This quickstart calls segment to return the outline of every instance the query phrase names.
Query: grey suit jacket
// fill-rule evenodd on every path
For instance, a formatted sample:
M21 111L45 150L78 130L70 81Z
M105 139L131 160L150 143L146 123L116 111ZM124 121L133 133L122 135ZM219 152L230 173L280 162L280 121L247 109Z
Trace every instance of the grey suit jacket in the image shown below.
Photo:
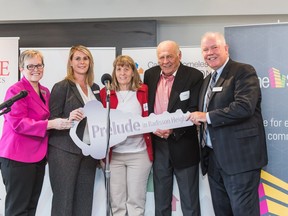
M75 84L68 80L62 80L54 85L51 92L50 103L50 112L51 114L50 119L61 118L68 118L71 111L72 111L81 107L84 107L84 102ZM82 153L81 149L73 142L69 134L69 130L51 130L49 136L49 145L56 147L69 152L78 154ZM77 134L81 140L82 139L86 123L86 120L82 120L78 126L77 130ZM99 89L98 85L94 83L91 88L94 94L96 99L100 101Z
M203 81L203 74L197 69L180 64L173 83L169 100L167 112L174 112L178 109L180 109L185 113L188 111L192 112L197 110L198 104L198 97L201 85ZM199 145L197 133L197 130L195 126L186 127L175 129L173 135L170 135L168 139L169 150L170 152L171 160L175 168L185 168L199 163L200 158L199 153ZM144 75L144 83L148 85L148 108L150 114L154 112L155 95L157 87L158 82L160 77L161 69L159 66L156 66L147 70ZM189 98L181 99L180 94L189 92ZM153 145L157 143L157 137L152 136L153 140Z
M268 161L265 134L261 110L261 92L257 75L255 70L251 65L235 62L230 59L224 68L215 86L216 88L212 93L208 108L209 115L211 122L208 126L214 152L219 164L227 174L234 174L260 168L266 165ZM204 100L205 95L210 79L210 74L204 81L200 92L199 103L199 110L203 110ZM205 174L208 168L202 165L202 172ZM201 129L200 142L203 134Z

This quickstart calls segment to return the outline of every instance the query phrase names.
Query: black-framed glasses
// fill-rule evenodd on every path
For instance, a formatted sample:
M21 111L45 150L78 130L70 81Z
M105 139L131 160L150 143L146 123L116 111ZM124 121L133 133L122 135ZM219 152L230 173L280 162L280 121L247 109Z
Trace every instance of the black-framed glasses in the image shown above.
M28 70L32 71L36 69L35 68L39 69L43 69L44 68L44 64L38 64L36 65L30 64L26 66Z

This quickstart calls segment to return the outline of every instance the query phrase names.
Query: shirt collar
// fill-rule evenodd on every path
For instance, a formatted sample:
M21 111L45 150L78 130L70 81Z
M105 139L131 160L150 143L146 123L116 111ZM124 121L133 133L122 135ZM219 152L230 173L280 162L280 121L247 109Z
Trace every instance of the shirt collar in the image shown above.
M221 77L220 76L224 68L229 60L229 57L228 57L225 62L221 67L216 70L217 72L217 77Z
M174 76L175 78L177 71L177 70L170 76ZM162 70L161 71L160 75L161 75L165 76Z

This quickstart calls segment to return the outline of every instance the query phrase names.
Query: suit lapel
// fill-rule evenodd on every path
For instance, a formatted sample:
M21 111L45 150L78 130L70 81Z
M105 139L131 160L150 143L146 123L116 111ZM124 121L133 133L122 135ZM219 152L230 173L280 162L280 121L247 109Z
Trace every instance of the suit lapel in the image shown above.
M206 93L211 77L211 72L204 80L202 85L199 97L199 110L205 111L204 110L204 102Z
M28 93L31 97L31 99L46 111L49 112L49 98L47 98L46 92L40 84L38 84L39 86L39 90L41 93L45 101L45 104L40 97L29 82L29 81L24 78L23 77L22 82L25 88L28 92ZM44 91L45 93L42 92Z
M38 95L34 89L33 89L29 91L30 96L31 94L31 99L35 101L35 103L36 103L40 106L46 111L49 112L49 101L47 99L46 92L44 91L45 93L45 95L43 95L43 91L42 93L43 90L41 92L41 88L40 90L43 97L45 101L45 104L42 100L40 96L41 95Z
M227 79L226 78L228 75L230 68L230 67L232 60L230 59L227 63L225 67L224 67L222 72L215 86L217 87L222 86L223 82Z
M74 82L69 81L71 88L75 95L77 99L81 102L82 106L84 106L84 102L76 86L76 84L72 83Z
M223 70L214 87L220 87L224 84L223 83L226 79L226 78L228 75L231 62L231 58L227 63L223 69ZM212 100L216 92L214 92L212 91L210 102ZM210 76L211 78L211 75ZM206 94L206 91L205 92Z
M91 87L92 92L97 100L100 101L100 97L99 93L100 93L98 85L97 85L94 83Z
M183 68L181 63L177 71L172 87L169 100L167 111L170 112L171 112L173 107L178 100L179 100L179 96L185 86L186 79L185 77L185 73L183 72Z
M45 109L46 109L46 111L50 112L49 107L50 93L48 92L39 84L40 86L39 85L40 92L45 101L45 103L44 105L43 101L41 106ZM41 99L40 97L41 102L42 101ZM48 96L49 93L49 98Z
M148 96L149 98L149 102L148 104L150 112L154 112L155 96L156 90L157 92L157 86L159 81L161 70L159 66L157 69L157 71L152 71L151 75L152 79L149 80L149 89L148 89L150 93ZM158 69L159 67L159 71Z

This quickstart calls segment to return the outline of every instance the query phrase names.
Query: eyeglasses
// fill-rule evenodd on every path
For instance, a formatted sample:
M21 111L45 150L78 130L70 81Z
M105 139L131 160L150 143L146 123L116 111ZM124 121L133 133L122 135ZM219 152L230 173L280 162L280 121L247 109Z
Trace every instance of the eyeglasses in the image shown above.
M32 71L36 69L35 68L39 69L43 69L44 68L44 64L32 65L34 64L30 64L26 66L28 70Z

